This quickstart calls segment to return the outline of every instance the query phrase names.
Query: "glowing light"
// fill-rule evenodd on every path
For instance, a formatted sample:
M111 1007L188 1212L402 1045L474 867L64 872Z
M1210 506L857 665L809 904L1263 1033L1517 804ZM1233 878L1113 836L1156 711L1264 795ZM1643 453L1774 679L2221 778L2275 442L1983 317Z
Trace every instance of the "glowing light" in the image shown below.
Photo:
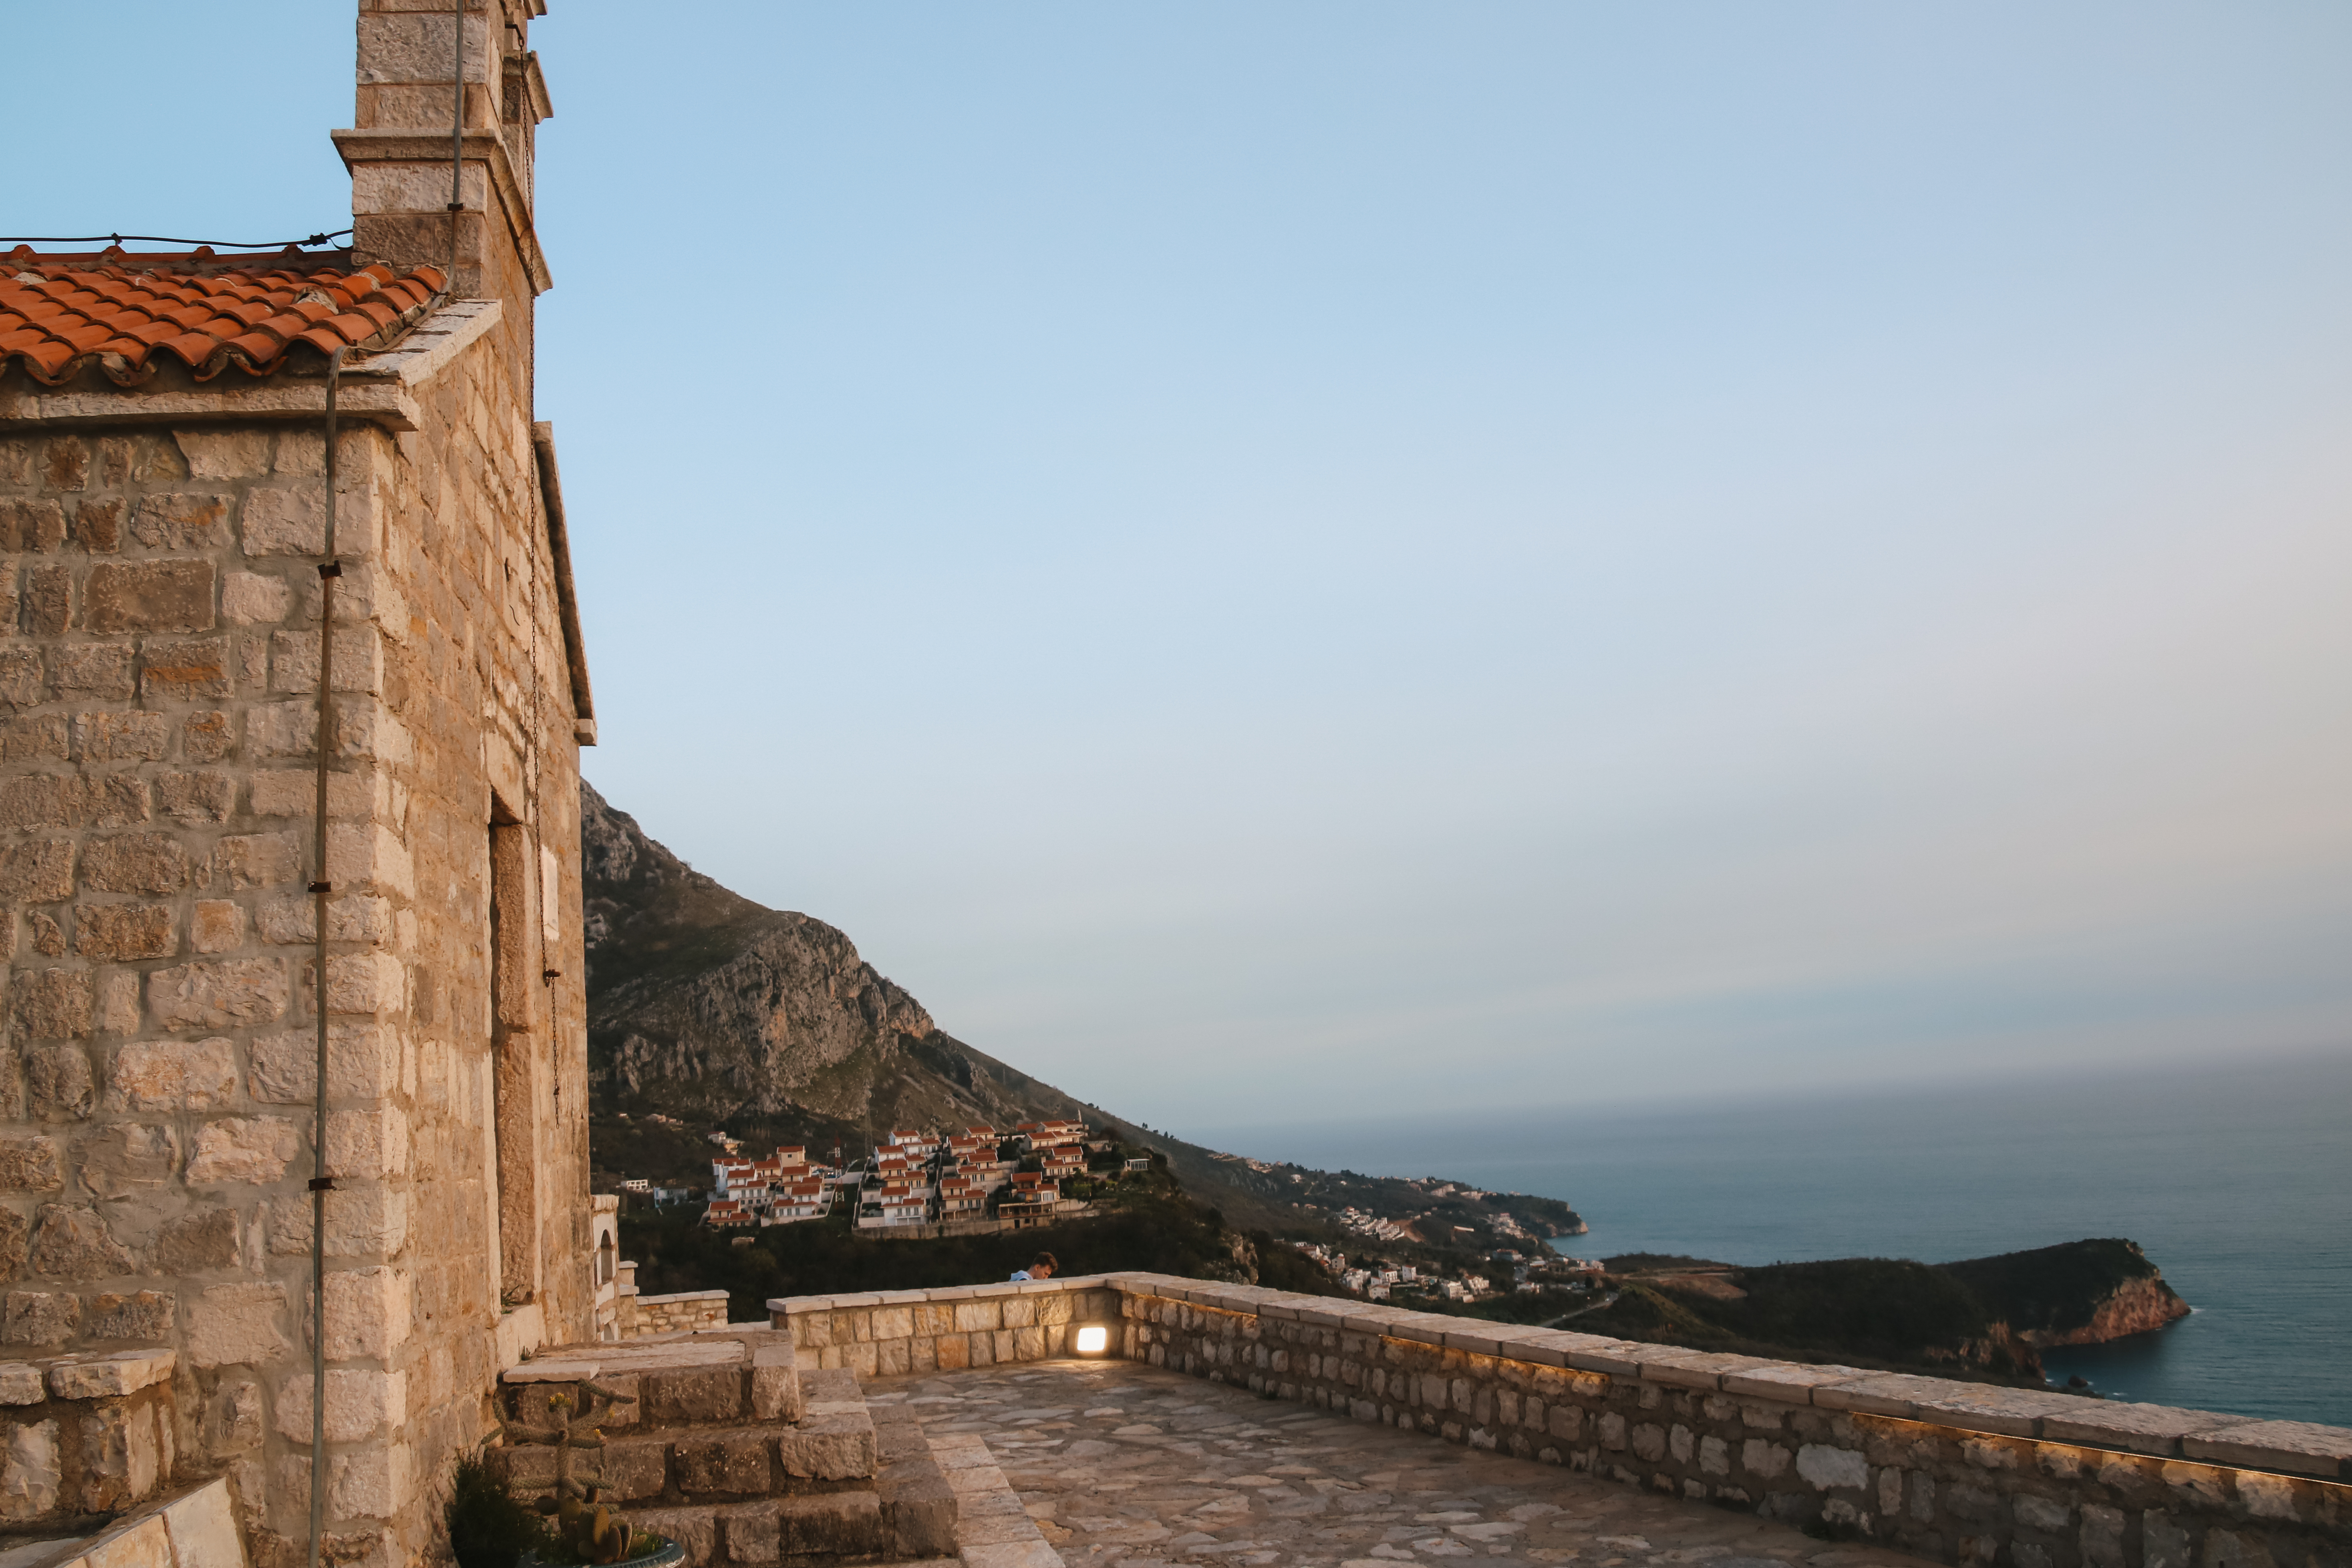
M1088 1325L1078 1328L1076 1338L1076 1349L1080 1355L1101 1354L1108 1347L1108 1328L1101 1325Z

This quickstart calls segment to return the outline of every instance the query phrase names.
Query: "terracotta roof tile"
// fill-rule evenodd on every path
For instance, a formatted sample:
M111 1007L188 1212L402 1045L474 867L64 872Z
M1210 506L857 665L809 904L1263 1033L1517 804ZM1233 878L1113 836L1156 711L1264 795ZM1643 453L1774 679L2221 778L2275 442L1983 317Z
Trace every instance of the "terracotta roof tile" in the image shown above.
M273 258L218 258L208 252L130 255L116 248L90 256L43 257L22 246L0 260L0 374L16 362L44 384L60 384L94 362L117 384L128 386L145 383L168 361L182 363L202 381L235 368L262 377L282 367L291 345L299 342L322 353L340 348L383 349L421 320L446 281L439 268L420 266L404 276L381 264L355 269L324 264L325 258L290 253Z

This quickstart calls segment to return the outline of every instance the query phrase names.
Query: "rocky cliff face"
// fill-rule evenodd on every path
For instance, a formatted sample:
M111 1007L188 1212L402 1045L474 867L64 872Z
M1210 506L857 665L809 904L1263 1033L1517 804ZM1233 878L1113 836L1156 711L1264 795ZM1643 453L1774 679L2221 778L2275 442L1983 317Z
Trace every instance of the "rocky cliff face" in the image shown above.
M2024 1341L2039 1348L2100 1343L2130 1335L2152 1331L2189 1314L2191 1310L2158 1275L2121 1281L2093 1308L2090 1323L2068 1330L2037 1329L2024 1332Z
M583 828L592 1075L622 1109L658 1110L706 1119L800 1117L849 1126L940 1125L960 1121L1012 1121L1082 1113L1076 1101L944 1035L915 997L865 963L844 932L801 913L767 910L693 870L583 784Z
M2034 1347L2097 1343L2129 1334L2152 1331L2188 1314L2191 1309L2171 1289L2137 1244L2126 1238L2094 1238L2032 1250L1941 1265L1944 1271L1962 1280L1993 1316L2013 1330L2017 1340Z

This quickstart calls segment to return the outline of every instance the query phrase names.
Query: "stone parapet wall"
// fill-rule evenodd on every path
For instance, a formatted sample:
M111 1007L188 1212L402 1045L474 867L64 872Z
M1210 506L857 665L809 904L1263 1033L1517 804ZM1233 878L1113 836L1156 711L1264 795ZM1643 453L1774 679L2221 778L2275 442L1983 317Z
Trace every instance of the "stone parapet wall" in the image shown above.
M2352 1431L1955 1381L1729 1356L1169 1276L1123 1275L945 1290L779 1300L769 1306L804 1352L870 1375L965 1366L983 1337L993 1362L1068 1354L1069 1325L1115 1321L1106 1352L1438 1437L1962 1564L2003 1568L2326 1568L2352 1562ZM1027 1340L999 1328L953 1331L954 1313L1006 1304L1062 1327Z
M623 1339L728 1327L730 1293L724 1289L656 1296L627 1295L622 1320Z
M776 1327L791 1329L796 1345L821 1368L846 1367L865 1378L1045 1360L1074 1353L1071 1331L1080 1324L1097 1323L1118 1328L1121 1300L1104 1276L917 1290L783 1299L768 1303Z

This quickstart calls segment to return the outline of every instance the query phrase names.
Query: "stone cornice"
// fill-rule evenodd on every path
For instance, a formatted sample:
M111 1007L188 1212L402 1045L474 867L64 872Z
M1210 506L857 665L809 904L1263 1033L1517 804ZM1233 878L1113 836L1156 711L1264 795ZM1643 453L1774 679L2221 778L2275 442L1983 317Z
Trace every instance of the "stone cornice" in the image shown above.
M536 292L545 292L553 283L535 232L530 200L517 176L502 133L475 127L463 133L460 160L485 164L511 236ZM448 167L452 138L446 132L402 127L379 129L338 129L330 133L349 171L363 164L413 164Z
M503 313L499 300L454 300L433 313L389 349L346 366L345 376L391 376L404 386L418 385L499 323Z

